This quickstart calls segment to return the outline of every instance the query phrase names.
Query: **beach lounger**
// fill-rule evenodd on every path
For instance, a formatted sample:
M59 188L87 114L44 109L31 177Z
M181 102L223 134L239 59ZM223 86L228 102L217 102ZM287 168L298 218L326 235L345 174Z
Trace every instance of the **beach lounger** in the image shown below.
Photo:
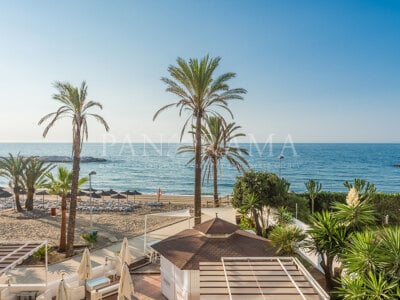
M91 291L90 298L92 300L102 300L102 299L112 295L114 295L118 293L119 283L115 283L101 288L93 291Z

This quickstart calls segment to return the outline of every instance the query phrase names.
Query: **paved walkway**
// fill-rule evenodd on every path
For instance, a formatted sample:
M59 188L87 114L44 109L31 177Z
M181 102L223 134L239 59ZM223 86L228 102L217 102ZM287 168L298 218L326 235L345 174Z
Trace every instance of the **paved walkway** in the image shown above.
M41 283L45 282L45 271L44 267L28 267L20 266L7 273L12 276L14 283ZM77 255L77 256L59 263L49 265L48 270L48 282L56 281L61 279L61 275L64 271L66 273L66 277L75 275L81 259L81 255ZM193 227L193 218L185 220L148 233L147 236L147 244L163 239L185 229ZM115 253L120 250L121 243L119 242L104 248L96 250L91 253L92 267L95 268L105 264L105 256L115 257ZM203 208L202 211L203 214L202 221L214 218L216 213L218 213L218 217L226 220L235 223L235 210L230 207L221 207L219 208ZM136 258L143 255L144 247L144 236L142 235L129 239L129 244L132 256ZM151 218L150 214L147 218Z

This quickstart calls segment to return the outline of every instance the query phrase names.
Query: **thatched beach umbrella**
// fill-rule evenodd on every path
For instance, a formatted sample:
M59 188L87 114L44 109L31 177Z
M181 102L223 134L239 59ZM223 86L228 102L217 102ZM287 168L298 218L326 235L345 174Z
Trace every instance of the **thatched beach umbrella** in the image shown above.
M0 190L0 198L8 198L13 196L14 195L5 190Z
M126 199L126 196L123 195L119 193L117 194L116 194L112 196L111 197L111 198L120 200L121 199Z
M118 192L112 189L111 189L107 192L111 195L119 194L118 193Z
M126 191L121 193L122 194L123 194L127 196L127 200L129 200L129 195L134 195L134 192L129 190Z
M122 269L121 273L120 284L118 290L118 295L117 299L120 300L131 299L131 296L135 295L134 294L134 288L132 280L129 271L128 266L124 263Z
M46 190L42 190L35 193L37 195L42 195L42 200L44 206L44 196L46 195L50 195Z
M96 199L101 198L101 195L97 193L94 192L86 194L89 198L91 196L93 198L98 198Z
M91 262L90 253L88 248L85 248L82 257L79 267L77 271L80 280L86 280L91 278L92 276L92 267Z

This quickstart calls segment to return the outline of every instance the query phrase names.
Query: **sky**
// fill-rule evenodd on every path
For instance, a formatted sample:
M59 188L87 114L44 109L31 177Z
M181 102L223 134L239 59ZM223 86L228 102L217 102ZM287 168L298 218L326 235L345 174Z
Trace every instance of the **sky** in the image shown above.
M309 1L298 0L267 1L222 0L182 1L100 1L26 1L0 0L0 142L71 142L71 120L63 120L56 124L44 140L42 134L44 127L36 125L41 117L56 110L59 106L52 96L56 91L53 86L54 81L66 81L78 87L84 79L88 85L89 99L101 102L104 108L100 113L108 122L111 128L109 134L94 120L89 121L89 142L177 142L184 119L175 108L163 113L153 122L153 115L163 105L175 102L177 98L166 92L161 77L168 77L167 66L176 64L176 58L200 58L207 54L222 58L216 73L235 72L238 76L229 82L232 88L241 87L249 90L244 101L231 102L234 120L247 135L242 141L263 143L267 141L322 142L400 142L399 120L400 102L400 1L377 0Z

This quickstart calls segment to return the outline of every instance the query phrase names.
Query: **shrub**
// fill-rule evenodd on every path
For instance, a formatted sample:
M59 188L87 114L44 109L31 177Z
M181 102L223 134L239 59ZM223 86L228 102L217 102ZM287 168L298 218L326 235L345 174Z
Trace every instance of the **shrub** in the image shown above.
M300 229L293 225L288 225L286 226L275 226L273 230L269 233L269 238L274 246L278 247L277 254L289 255L293 255L297 251L299 247L299 243L305 239L305 233Z
M41 261L44 261L45 260L46 252L46 247L44 246L43 246L37 250L37 251L33 253L33 256L37 258ZM47 247L47 251L48 255L52 250L52 248L51 247Z
M254 224L253 219L245 215L242 215L240 219L239 228L243 230L254 230Z
M98 238L98 234L97 231L93 231L91 232L85 232L81 234L81 236L90 246L94 246L92 245L97 242Z

